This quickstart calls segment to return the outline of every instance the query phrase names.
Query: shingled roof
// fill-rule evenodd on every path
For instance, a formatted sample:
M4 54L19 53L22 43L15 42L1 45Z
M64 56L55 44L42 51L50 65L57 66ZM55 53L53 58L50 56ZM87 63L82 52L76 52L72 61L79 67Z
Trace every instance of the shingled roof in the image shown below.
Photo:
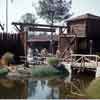
M100 16L98 16L88 13L85 14L80 16L79 16L68 19L67 22L72 21L74 21L86 19L95 19L100 20Z

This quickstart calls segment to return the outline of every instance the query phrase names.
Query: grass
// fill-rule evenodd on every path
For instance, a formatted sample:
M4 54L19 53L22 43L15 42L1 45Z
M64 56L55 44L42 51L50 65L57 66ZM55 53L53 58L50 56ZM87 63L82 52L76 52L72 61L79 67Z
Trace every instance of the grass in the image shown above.
M52 66L57 65L59 63L59 59L55 57L49 57L48 60L48 64Z
M96 78L98 79L93 80L89 87L87 88L86 93L89 98L95 99L99 99L100 97L100 78Z

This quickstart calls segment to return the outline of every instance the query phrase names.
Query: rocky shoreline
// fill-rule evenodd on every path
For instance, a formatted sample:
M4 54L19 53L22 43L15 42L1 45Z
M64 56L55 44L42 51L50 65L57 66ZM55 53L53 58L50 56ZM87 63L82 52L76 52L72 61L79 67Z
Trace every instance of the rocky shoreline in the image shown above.
M61 72L55 68L52 67L47 65L33 65L32 67L32 65L28 68L23 65L25 64L13 66L8 67L9 70L7 74L1 77L2 79L2 77L5 78L9 78L13 79L11 78L16 79L16 78L19 79L25 79L35 77L44 77L56 75L60 75L63 73L59 73Z

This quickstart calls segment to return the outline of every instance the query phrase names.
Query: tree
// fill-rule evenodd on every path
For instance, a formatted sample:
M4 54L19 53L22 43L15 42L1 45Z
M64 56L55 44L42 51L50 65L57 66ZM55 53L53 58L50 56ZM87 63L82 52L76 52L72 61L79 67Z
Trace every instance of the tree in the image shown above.
M35 23L36 20L35 15L34 15L30 13L27 13L21 16L21 22L26 23Z
M39 5L37 11L38 15L44 19L46 19L46 21L52 24L53 23L62 21L65 17L66 18L70 17L69 10L70 12L71 4L71 0L40 0L39 3Z
M27 14L22 15L20 19L20 22L25 23L32 24L36 23L36 19L35 15L30 13L25 13ZM23 27L19 27L23 29L20 30L30 31L29 30L31 26L27 26L29 25Z

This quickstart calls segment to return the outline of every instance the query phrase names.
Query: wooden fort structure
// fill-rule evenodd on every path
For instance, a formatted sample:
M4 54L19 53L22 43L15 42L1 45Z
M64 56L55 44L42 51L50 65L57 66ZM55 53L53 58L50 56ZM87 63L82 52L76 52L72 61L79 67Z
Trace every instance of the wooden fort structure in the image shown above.
M60 32L62 29L66 29L67 27L68 26L63 26L55 25L51 26L53 25L38 24L23 23L19 23L13 22L12 24L14 25L19 32L20 34L21 43L23 44L24 49L24 53L25 57L23 58L27 58L27 52L28 46L32 45L30 44L35 44L33 45L37 47L35 48L39 47L39 45L43 47L41 48L45 48L49 49L49 45L51 50L51 53L55 53L57 48L58 48L58 38L56 37L55 39L54 35L55 37L54 33L56 30L56 28L59 28ZM40 31L45 32L51 32L51 35L47 40L45 39L41 41L41 38L39 39L40 38L36 39L36 38L32 40L28 40L28 32L30 31L35 32L39 31L37 32L42 32ZM25 65L27 63L27 59L25 59ZM34 33L33 34L34 36Z
M97 16L90 14L84 14L86 15L82 15L75 18L70 18L72 19L67 20L67 32L65 33L61 32L59 35L59 41L58 46L61 52L62 52L61 57L64 58L65 61L68 61L70 59L72 71L74 69L83 71L85 70L96 71L99 66L100 68L100 57L98 56L100 52L100 44L99 46L100 40L100 17L98 16Z
M17 63L21 62L18 60L20 60L19 56L24 56L24 48L23 43L21 38L21 34L19 33L16 34L14 33L11 34L2 32L0 34L0 58L3 57L1 56L7 52L10 52L14 54L16 62Z
M52 42L54 39L54 33L57 27L58 29L59 27L59 34L58 43L54 43L56 44L51 46L54 46L60 50L62 54L61 57L63 57L67 55L68 52L69 54L71 50L73 52L71 53L80 54L98 54L100 52L100 48L99 44L100 40L100 27L99 29L100 23L100 17L98 16L87 13L87 14L79 16L75 18L71 18L66 21L67 25L67 26L48 25L42 24L35 24L23 23L19 23L13 22L12 24L20 31L18 32L23 32L23 36L21 37L24 37L23 41L24 45L27 45L28 42L32 43L34 41L35 42L39 42L39 38L38 37L37 41L33 39L33 41L32 40L28 40L28 36L26 35L28 35L27 31L31 31L36 32L36 31L41 32L41 31L46 32L51 32L51 36L49 40L49 42ZM44 39L44 42L46 42L45 40L47 39ZM64 30L67 30L65 33Z
M23 38L24 42L24 45L28 45L24 48L28 48L27 47L32 45L34 47L39 49L46 48L47 48L49 52L55 53L58 47L58 40L59 36L57 35L55 35L56 29L57 27L61 32L62 29L66 29L67 27L68 26L53 25L54 26L50 25L42 24L37 24L23 23L19 23L13 22L12 24L19 30L17 31L24 33L22 37L24 36L24 40ZM45 36L47 35L42 36L44 35L40 36L34 36L34 33L33 34L33 38L29 40L28 37L28 32L32 31L30 32L51 32L51 35L49 35ZM53 50L50 50L51 49Z
M70 51L71 49L73 53L80 54L96 54L100 53L100 44L99 46L100 40L100 17L98 16L97 16L90 14L84 14L86 15L82 15L75 18L70 18L72 19L67 20L67 32L65 33L61 32L59 35L59 48L62 53L63 51L62 56L62 57L66 56L66 53L67 55Z
M66 57L69 53L82 54L98 54L100 52L100 48L99 44L100 40L100 27L99 29L100 23L100 17L90 14L84 14L86 15L79 16L75 18L70 18L72 19L67 20L67 26L61 26L57 25L51 26L53 25L37 24L21 23L17 23L13 22L12 24L18 29L19 36L18 34L14 36L12 35L3 36L6 34L0 36L1 40L0 39L1 46L3 43L3 46L6 45L6 52L8 47L10 52L10 50L13 51L16 55L21 56L22 54L22 56L26 55L27 51L27 45L28 43L32 43L34 41L29 41L28 39L28 35L27 30L32 31L36 31L40 32L41 31L46 32L50 32L52 33L50 39L49 43L51 43L54 39L54 33L57 27L58 29L59 27L59 37L55 44L54 45L52 44L53 48L55 46L57 50L57 47L62 52L61 57ZM7 38L4 39L4 37L2 42L2 40L2 36ZM20 49L13 50L15 47ZM47 42L44 38L44 43ZM9 44L7 44L8 42L6 41L10 41ZM15 37L17 39L12 39ZM67 30L65 33L64 30ZM35 42L37 42L36 40ZM58 40L58 44L57 42ZM17 47L16 45L17 43ZM41 41L40 42L41 44ZM16 44L13 44L14 43Z
M29 47L33 49L37 49L36 48L40 51L44 48L45 48L49 51L47 52L50 52L50 48L51 36L49 35L33 35L35 36L31 36L30 40L29 38L27 42ZM53 50L54 54L55 54L58 47L58 35L53 35Z
M17 60L19 61L20 60L20 56L27 56L27 53L28 45L31 45L31 43L35 43L35 46L36 44L38 48L39 44L41 46L42 44L43 48L47 48L48 49L50 45L51 41L53 44L52 43L53 50L54 48L56 51L58 44L58 37L56 37L56 41L53 34L55 32L56 28L63 29L61 28L66 28L66 26L55 26L57 25L53 26L51 25L37 24L21 23L11 23L17 28L18 32L19 33L14 34L16 33L9 33L1 32L0 35L0 56L1 58L3 54L7 52L11 52L15 55L16 59ZM37 38L39 39L28 40L28 31L34 31L32 32L37 31L49 32L53 33L51 35L51 37L45 39L45 38L41 40L42 39ZM2 30L3 32L3 28L1 24L0 27ZM53 51L55 52L54 50Z

